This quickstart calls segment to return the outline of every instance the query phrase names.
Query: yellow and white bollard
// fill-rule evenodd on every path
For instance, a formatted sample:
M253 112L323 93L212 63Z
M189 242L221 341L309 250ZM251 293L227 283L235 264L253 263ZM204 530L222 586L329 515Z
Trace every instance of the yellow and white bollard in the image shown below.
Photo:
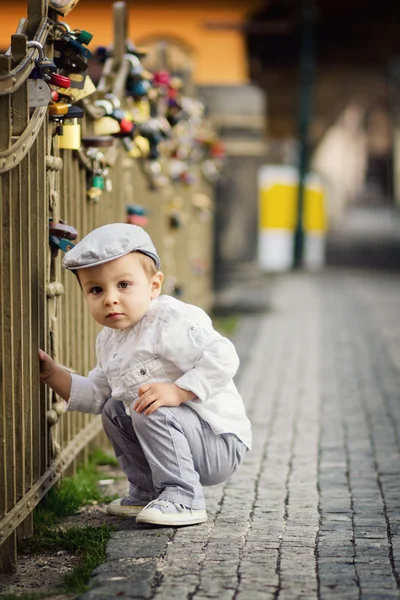
M261 269L268 272L276 272L289 270L293 267L294 247L294 235L297 219L298 185L298 172L295 167L284 165L270 165L259 168L259 246L258 255ZM325 259L325 236L326 228L325 205L325 196L323 186L320 178L316 173L311 173L306 176L304 195L303 219L304 235L304 249L303 266L309 270L317 270L323 266Z

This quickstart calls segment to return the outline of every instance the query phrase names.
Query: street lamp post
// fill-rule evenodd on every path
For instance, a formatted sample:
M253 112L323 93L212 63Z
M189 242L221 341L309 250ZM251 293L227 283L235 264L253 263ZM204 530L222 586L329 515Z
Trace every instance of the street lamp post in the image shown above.
M304 229L303 214L305 190L305 184L309 161L309 125L311 120L312 108L312 96L314 81L314 28L315 12L313 0L303 0L302 39L300 55L299 82L298 132L298 141L299 145L298 158L298 186L296 226L294 236L294 258L293 263L295 269L301 268L303 263L304 247Z

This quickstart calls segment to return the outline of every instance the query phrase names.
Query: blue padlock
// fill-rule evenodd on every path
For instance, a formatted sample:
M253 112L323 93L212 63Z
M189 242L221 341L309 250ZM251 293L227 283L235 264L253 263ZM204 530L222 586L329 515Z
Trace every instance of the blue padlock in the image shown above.
M50 244L58 250L59 249L63 251L63 252L67 252L72 249L74 245L71 241L64 238L59 238L55 236L49 236L49 238Z

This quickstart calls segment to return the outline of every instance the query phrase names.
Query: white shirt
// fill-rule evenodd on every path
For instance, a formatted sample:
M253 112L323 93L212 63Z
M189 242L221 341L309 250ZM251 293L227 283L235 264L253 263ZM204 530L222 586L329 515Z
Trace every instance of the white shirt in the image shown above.
M105 402L111 397L128 405L137 400L139 387L145 383L158 382L174 382L177 386L195 393L197 397L186 403L204 419L217 434L234 433L249 449L251 445L251 425L246 415L243 401L232 379L239 367L239 360L233 344L213 329L211 320L203 310L163 294L151 303L148 311L138 324L123 330L116 330L106 327L98 335L96 345L98 365L85 377L73 374L68 410L74 410L86 413L101 413Z

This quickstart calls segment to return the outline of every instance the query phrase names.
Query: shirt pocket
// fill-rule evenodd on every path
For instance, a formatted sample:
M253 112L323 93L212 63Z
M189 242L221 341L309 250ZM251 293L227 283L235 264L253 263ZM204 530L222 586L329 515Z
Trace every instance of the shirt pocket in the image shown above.
M120 373L121 384L125 389L139 386L149 381L156 379L165 377L165 370L160 357L155 357L145 360L135 360L133 366Z

